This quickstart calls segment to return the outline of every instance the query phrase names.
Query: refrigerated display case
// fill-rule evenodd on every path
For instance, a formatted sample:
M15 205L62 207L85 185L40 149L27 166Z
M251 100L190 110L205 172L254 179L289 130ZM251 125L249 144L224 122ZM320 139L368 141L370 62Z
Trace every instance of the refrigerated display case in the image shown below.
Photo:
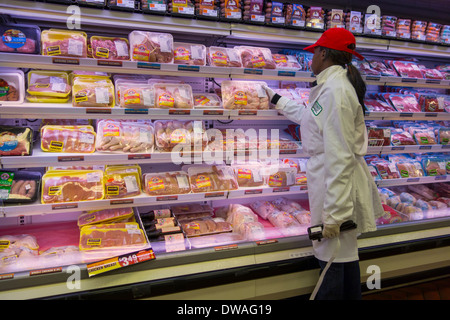
M101 297L142 299L187 298L247 299L258 298L286 298L310 293L318 280L318 268L305 227L295 234L283 233L284 229L258 216L256 221L272 233L260 238L243 238L232 232L223 233L222 237L203 239L186 235L186 226L182 238L163 242L146 238L147 246L132 247L120 252L86 256L72 253L61 258L61 252L51 250L53 246L70 248L79 244L80 231L77 221L81 212L134 207L137 222L143 231L147 222L141 217L149 211L196 203L210 206L214 210L232 204L250 205L258 201L275 201L281 197L294 200L307 210L307 189L299 177L299 184L251 186L194 193L151 195L144 192L137 196L54 203L3 204L0 208L0 235L34 234L42 246L39 251L50 250L51 259L39 256L39 261L27 260L16 268L0 271L0 297L11 299L56 298L68 299ZM390 208L389 215L379 222L379 230L360 236L359 243L363 285L370 274L370 265L380 266L385 284L415 277L429 277L447 273L450 268L448 249L450 238L450 222L447 209L435 210L420 218ZM232 21L208 21L181 18L176 16L147 15L140 12L124 12L82 7L81 12L81 27L89 34L126 38L131 31L170 32L176 40L224 47L251 43L255 47L268 46L275 52L285 49L293 50L314 42L321 34L314 31L245 24ZM196 92L212 92L225 80L263 81L274 87L280 83L301 83L305 88L316 79L309 71L183 65L137 61L107 61L101 59L46 56L0 52L0 67L70 71L78 70L120 74L171 76L189 83ZM112 119L132 121L141 119L162 120L201 120L206 128L219 130L256 128L283 132L291 123L274 109L260 110L216 109L148 109L73 107L71 102L52 103L26 102L0 105L0 118L9 125L22 126L30 125L39 133L41 119ZM3 171L19 168L44 172L47 167L70 166L141 165L142 173L179 171L180 166L173 163L173 153L154 150L144 153L55 153L43 151L36 142L31 156L5 156L0 159ZM428 66L448 63L449 46L439 44L403 41L357 35L358 48L368 57L415 57ZM70 15L64 5L32 1L0 1L0 14L21 23L28 22L44 28L65 28ZM380 88L426 88L445 95L450 87L450 80L377 75L363 75L371 93L378 93ZM368 111L365 115L367 122L383 128L395 121L432 121L445 123L450 120L450 113L446 112L388 112ZM432 153L446 153L448 144L385 145L374 143L368 147L368 156ZM450 177L447 173L439 175L403 176L396 178L375 180L379 188L397 187L398 196L409 186L432 186L442 183L448 184ZM299 141L291 141L287 148L280 149L280 159L306 159ZM186 161L208 162L213 155L194 150L184 154ZM248 161L255 154L249 149L233 152L232 156L242 155ZM271 152L260 153L260 158L271 159ZM91 243L97 245L102 237L97 235ZM79 286L72 285L72 279L80 279ZM201 226L197 223L192 229L199 230ZM114 35L109 29L115 25ZM108 272L95 272L102 269Z

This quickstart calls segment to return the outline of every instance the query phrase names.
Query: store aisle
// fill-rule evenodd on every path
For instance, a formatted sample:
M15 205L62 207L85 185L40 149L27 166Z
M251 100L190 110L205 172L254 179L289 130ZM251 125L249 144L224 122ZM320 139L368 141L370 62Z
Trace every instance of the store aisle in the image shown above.
M407 286L390 290L384 291L363 296L363 300L450 300L450 277L445 278L437 280L423 283L415 285Z

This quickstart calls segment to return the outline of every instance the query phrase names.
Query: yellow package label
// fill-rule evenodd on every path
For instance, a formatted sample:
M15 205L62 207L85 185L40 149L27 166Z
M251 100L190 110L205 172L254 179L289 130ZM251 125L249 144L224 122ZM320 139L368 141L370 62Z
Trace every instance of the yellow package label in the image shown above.
M75 96L75 100L77 103L89 101L88 100L87 92L83 91L79 91L77 92L76 92Z
M51 141L48 148L50 151L61 152L63 151L64 147L64 143L61 141Z
M50 196L57 195L61 195L61 192L62 190L60 186L53 186L49 187L48 191L48 195Z
M173 108L174 106L174 98L168 93L163 93L158 97L158 101L160 106L164 106L166 107Z
M127 89L124 93L124 101L125 105L136 104L140 104L141 102L140 94L134 89Z
M87 239L87 241L86 245L89 246L100 246L101 244L101 238L89 238L91 239Z
M278 187L282 186L283 181L282 177L278 174L274 174L269 177L269 186L274 186Z
M106 186L106 194L109 195L119 195L119 187L117 186Z
M227 65L228 58L227 55L220 51L219 51L212 53L212 58L213 64L220 65Z
M149 61L150 59L150 51L147 47L143 45L139 45L139 46L134 47L133 52L133 60L140 61Z
M210 99L209 99L203 95L200 96L195 99L195 101L197 105L201 104L199 105L204 105L208 103L209 101L210 103Z
M97 47L96 50L96 56L106 58L110 57L109 56L109 49L100 47Z
M252 178L252 174L251 170L247 169L238 169L238 178L243 179L250 179Z
M235 93L234 98L234 103L236 104L243 105L247 105L247 96L244 91L239 91Z
M181 129L175 129L171 134L170 138L170 142L171 144L186 143L186 134L185 130Z
M197 188L204 188L209 187L211 186L211 182L209 177L201 175L195 180Z
M46 51L47 55L53 56L54 55L61 55L61 50L59 45L55 45L57 46L50 46L46 48Z
M8 240L0 240L0 250L8 249L10 244L10 241Z
M185 61L189 60L190 56L190 53L188 49L181 47L180 47L175 50L174 51L174 59L178 61Z
M261 56L255 56L251 58L251 62L254 68L258 68L263 67L266 65L264 58Z
M187 229L189 229L200 230L200 226L199 223L195 222L191 222L191 223L185 225Z
M109 123L102 128L103 134L104 137L111 136L120 136L120 126L113 123Z
M157 177L153 177L148 183L148 187L149 191L154 191L158 190L163 189L165 188L164 181L161 179Z

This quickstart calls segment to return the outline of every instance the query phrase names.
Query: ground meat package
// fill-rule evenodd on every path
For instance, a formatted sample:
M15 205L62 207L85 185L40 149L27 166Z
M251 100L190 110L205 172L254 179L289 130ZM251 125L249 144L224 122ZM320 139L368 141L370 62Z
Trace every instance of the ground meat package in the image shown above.
M40 51L40 42L41 32L38 26L31 25L9 24L0 25L0 52L21 53L34 54L38 54Z
M385 102L381 100L373 99L364 99L364 104L366 108L369 112L394 112L396 111L392 106Z
M177 64L189 65L206 66L206 46L199 44L194 44L178 42L174 42L174 63Z
M91 153L95 151L95 142L96 134L92 126L68 126L46 125L40 129L41 145L41 149L46 152L80 153Z
M392 105L396 108L397 111L402 112L420 112L422 111L414 95L408 94L392 94L386 93L388 94L384 94L384 97L388 99Z
M0 70L0 105L15 104L20 104L24 102L25 94L25 82L24 73L20 70Z
M267 94L262 86L267 85L265 82L257 81L231 81L227 80L222 82L222 100L224 109L269 109L269 100Z
M130 60L128 39L124 38L112 37L92 36L90 39L90 43L92 50L92 54L93 58L97 59L112 60Z
M0 156L27 156L32 154L33 148L33 131L31 128L27 127L0 126Z
M270 49L266 48L255 47L243 46L236 46L235 49L237 49L240 55L242 62L243 68L267 69L276 69L276 64L272 57L272 53L271 53Z
M157 33L141 31L133 31L129 34L130 52L132 61L154 62L163 63L173 63L174 61L173 38L171 34L167 33Z
M233 48L217 47L207 47L207 57L208 65L212 66L221 67L242 67L242 63L240 55L238 50Z
M87 36L85 32L64 30L50 29L42 32L41 37L42 55L55 56L60 56L82 58L87 58Z
M187 172L181 171L172 172L146 173L143 175L144 185L144 189L146 193L152 196L168 195L179 194L185 194L190 192L191 190L189 179Z

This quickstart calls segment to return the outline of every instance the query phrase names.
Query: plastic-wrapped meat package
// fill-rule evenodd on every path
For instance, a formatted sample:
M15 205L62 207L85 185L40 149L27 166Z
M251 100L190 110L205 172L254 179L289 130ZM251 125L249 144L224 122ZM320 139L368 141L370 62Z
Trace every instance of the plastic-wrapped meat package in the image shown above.
M39 245L35 237L31 235L25 234L20 235L0 235L0 243L2 243L2 248L0 251L0 271L4 267L17 263L19 258L24 258L36 256L39 254Z
M381 74L382 73L378 70L373 69L370 65L368 61L358 61L357 63L357 67L361 74L363 75L376 76L380 76Z
M289 213L291 213L295 211L305 211L305 210L300 204L293 200L285 198L281 197L283 198L277 198L276 200L272 201L272 203L276 208L277 209L281 211L285 211Z
M421 112L421 109L414 95L404 94L405 95L399 94L385 94L387 95L389 100L394 107L395 107L397 111L402 112Z
M239 187L259 187L265 185L265 180L263 174L261 165L239 165L237 164L232 166L234 170Z
M421 21L415 20L417 21L413 21L411 28L411 39L419 40L424 41L426 40L426 32L427 22L425 21Z
M155 141L157 148L161 151L166 151L170 152L178 145L184 148L194 148L194 145L201 144L203 149L205 147L208 141L205 133L205 128L202 121L190 121L168 120L158 120L154 122L155 134Z
M131 249L143 247L147 244L145 236L142 230L134 228L100 229L91 229L88 227L83 227L80 232L80 239L79 248L81 251L104 250L127 248Z
M38 54L40 50L40 44L41 32L39 27L34 25L6 24L2 24L0 27L0 35L3 35L0 38L0 52L22 53L33 54Z
M219 96L215 94L211 93L193 93L194 107L195 109L212 108L222 108L222 102Z
M431 129L422 129L418 128L420 129L415 129L413 135L418 145L422 145L437 144L436 138L433 130Z
M397 20L396 29L396 33L397 37L404 39L410 39L411 35L411 19L399 19Z
M32 154L33 148L33 131L31 128L27 127L0 126L0 156L27 156Z
M274 61L276 65L276 69L285 70L290 70L294 71L301 70L302 68L295 56L291 55L277 54L272 54L273 61Z
M101 107L106 107L110 108L114 107L115 103L115 97L114 86L110 80L102 80L80 79L76 79L72 87L72 103L74 107L90 107L94 108Z
M233 169L227 166L203 165L193 165L187 169L191 186L191 190L195 193L206 192L212 192L221 191L234 190L238 189L238 184L234 175Z
M395 128L397 129L391 129L391 141L392 145L396 146L403 145L416 145L416 143L414 139L410 133L399 128Z
M421 71L417 64L413 62L399 61L393 61L393 65L401 77L416 78L423 78L422 72Z
M76 170L72 171L56 171L48 172L42 176L42 182L43 185L41 199L42 203L54 203L79 201L100 200L104 198L103 173L101 170Z
M199 44L194 44L178 42L174 42L174 63L177 64L189 65L204 66L206 65L206 46Z
M250 204L250 208L262 218L266 220L268 219L269 215L277 210L274 205L270 202L262 200L258 200Z
M41 149L46 152L82 153L91 153L95 151L95 144L96 134L92 126L67 126L45 125L40 129L41 145Z
M237 204L230 204L228 210L226 220L228 222L232 225L234 231L240 232L241 226L247 223L258 222L258 216L248 207L243 205Z
M419 104L421 107L423 112L443 112L445 111L443 106L439 102L438 98L436 94L426 94L419 93L415 95L418 96Z
M124 38L112 37L92 36L90 39L90 43L92 50L92 54L93 58L97 59L114 60L130 60L129 47L128 39Z
M221 18L225 20L240 21L242 18L242 2L239 0L220 0L220 18Z
M145 173L143 177L144 183L144 189L146 193L152 196L167 195L180 194L184 194L189 193L191 189L189 179L187 172L181 171L174 172L150 173Z
M304 8L303 5L299 4L295 4L285 3L285 9L286 13L285 16L285 21L286 25L291 26L300 27L304 27L306 22L306 13Z
M423 78L429 79L433 79L444 80L445 78L444 74L439 71L440 70L435 69L431 69L427 68L423 65L418 65L419 68L423 76Z
M154 89L152 85L139 83L137 84L125 83L116 88L118 96L120 95L119 105L123 108L150 108L154 106Z
M219 219L215 219L209 217L187 221L180 222L182 228L188 237L197 236L201 236L205 235L221 233L226 232L232 232L232 227L230 223Z
M392 129L388 128L368 127L368 138L369 146L387 146L391 145L391 130Z
M267 84L259 81L229 81L227 80L222 82L222 100L224 109L269 109L269 100L267 94L262 86Z
M270 221L272 225L280 229L283 234L287 236L297 235L301 233L302 229L300 223L290 214L286 212L282 211L275 211L268 216L268 220Z
M28 85L27 92L32 95L39 96L51 96L64 98L68 96L71 92L72 87L69 83L69 78L67 72L53 71L33 70L28 73Z
M266 13L266 9L270 8L272 5L271 1L266 3L266 8L264 8L264 1L262 0L244 0L243 16L243 20L246 21L263 24L266 19L265 17Z
M211 19L216 20L219 16L220 5L220 1L218 0L194 0L195 4L195 8L196 10L195 12L196 16L199 16L206 19Z
M345 28L345 21L346 13L341 9L330 9L332 10L328 10L326 18L326 25L327 29L332 28Z
M19 104L23 103L25 96L25 79L23 71L19 70L14 70L10 71L4 71L0 72L0 104Z
M266 172L267 178L267 183L269 187L282 187L291 186L295 184L295 179L297 171L297 169L296 168L288 167L279 167L278 170L273 170L273 168L268 168Z
M319 29L323 30L325 25L325 20L324 22L325 16L325 11L321 8L323 7L311 7L307 9L306 18L306 27L308 28Z
M134 0L109 0L108 3L108 7L111 8L116 8L120 10L133 11L134 11L136 4Z
M217 47L207 47L207 57L208 65L218 67L242 67L241 57L238 50L233 48Z
M387 161L373 161L372 164L373 165L377 168L379 174L382 179L395 179L400 178L400 175L395 164Z
M435 176L444 175L448 174L447 166L447 162L444 158L436 157L429 157L431 158L426 158L422 160L422 165L425 171L427 176Z
M439 128L438 133L438 140L439 144L441 144L445 145L449 144L450 140L450 128L442 127L443 128Z
M57 56L73 57L80 58L87 58L87 38L86 33L79 31L60 30L54 29L49 30L44 30L41 34L41 39L42 55Z
M272 53L271 53L270 49L266 48L253 47L243 46L238 46L234 48L237 49L240 55L242 62L242 66L245 68L268 69L276 69L276 64L272 57Z
M395 37L396 35L396 29L397 17L393 16L382 16L381 28L382 34L382 35L391 37Z
M97 124L97 138L96 147L97 151L143 153L148 153L153 151L154 143L154 129L152 125L148 123L142 123L111 120L100 120Z
M140 174L140 167L129 166L117 167L112 166L107 168L103 177L105 189L105 198L107 199L122 198L136 196L141 193Z
M425 40L429 42L439 42L440 40L440 32L442 28L442 25L437 23L429 22L428 23L426 31L426 38Z
M407 161L401 161L397 162L397 168L402 178L407 178L420 177L424 176L424 172L421 163L418 161L411 161L405 160Z
M245 240L252 241L261 240L266 239L266 234L264 226L259 222L248 222L240 225L239 229L239 233L243 236Z
M107 209L95 211L85 212L81 214L78 218L78 225L80 228L84 226L89 225L104 223L109 223L131 217L134 213L133 208L115 208L113 209Z
M158 33L139 31L133 31L129 34L130 52L132 61L154 62L163 63L173 63L174 59L173 42L173 38L171 34L167 33Z
M192 89L190 85L186 84L157 83L158 84L154 84L154 94L155 108L173 109L192 109L194 104L193 99Z
M380 72L380 75L383 76L398 76L397 72L393 69L389 67L386 66L383 62L374 60L369 60L370 67L376 71Z

